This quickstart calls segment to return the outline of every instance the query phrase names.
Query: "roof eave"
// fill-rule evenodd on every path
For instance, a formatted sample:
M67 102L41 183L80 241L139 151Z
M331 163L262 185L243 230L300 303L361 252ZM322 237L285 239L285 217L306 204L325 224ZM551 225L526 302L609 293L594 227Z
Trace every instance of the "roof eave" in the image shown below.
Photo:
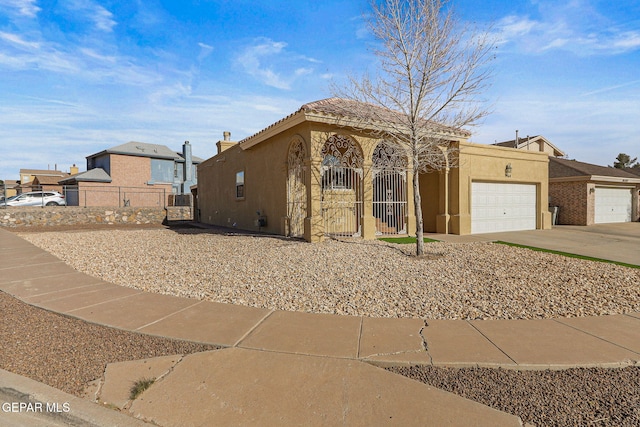
M586 181L602 182L622 184L636 185L640 184L640 178L636 179L637 178L615 177L611 176L591 175L582 175L578 176L551 177L550 177L548 182L558 182L581 181Z
M238 143L242 150L247 150L264 141L292 127L302 123L306 120L306 116L303 111L299 111L281 120L257 133L249 137L242 140Z

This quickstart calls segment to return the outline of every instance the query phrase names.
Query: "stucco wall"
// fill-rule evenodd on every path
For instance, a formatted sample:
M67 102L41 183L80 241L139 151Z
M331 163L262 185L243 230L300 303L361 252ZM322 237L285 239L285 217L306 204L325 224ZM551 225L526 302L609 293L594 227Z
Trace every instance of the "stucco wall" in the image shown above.
M473 182L483 182L535 184L537 188L537 229L547 229L551 227L551 215L548 210L548 156L544 153L502 147L469 143L459 143L459 163L456 168L452 168L449 174L448 198L449 232L455 234L471 234L471 190ZM426 231L443 233L445 225L444 208L444 172L435 172L421 175L420 180L421 186L423 214ZM511 165L511 177L506 176L507 163Z
M259 144L247 150L243 150L238 144L198 165L198 205L200 221L204 223L247 230L258 230L255 221L261 216L266 217L267 225L259 230L277 234L285 234L283 219L286 215L287 155L290 142L295 135L301 135L306 142L308 150L309 132L303 124L276 136L266 143ZM236 198L236 173L244 170L244 197L240 199Z

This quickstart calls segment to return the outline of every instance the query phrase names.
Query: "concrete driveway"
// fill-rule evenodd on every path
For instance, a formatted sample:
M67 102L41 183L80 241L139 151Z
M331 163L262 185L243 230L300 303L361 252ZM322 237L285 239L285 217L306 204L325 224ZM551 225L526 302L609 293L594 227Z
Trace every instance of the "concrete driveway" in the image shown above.
M488 241L502 241L541 248L566 252L636 265L640 265L640 222L630 223L602 224L588 226L556 226L550 230L539 230L495 233L478 235L474 235L475 240Z

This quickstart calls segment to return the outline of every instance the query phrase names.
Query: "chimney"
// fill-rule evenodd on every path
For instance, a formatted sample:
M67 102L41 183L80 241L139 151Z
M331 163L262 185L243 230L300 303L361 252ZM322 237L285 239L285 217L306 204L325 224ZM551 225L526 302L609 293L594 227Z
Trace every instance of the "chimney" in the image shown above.
M223 134L223 140L216 143L217 149L217 154L219 154L237 144L237 143L230 140L231 133L228 131L224 131Z
M189 141L185 141L183 145L183 156L185 160L184 173L184 177L180 177L183 181L183 187L182 194L190 194L190 186L194 184L194 180L192 154L192 148Z
M74 163L73 165L70 169L70 175L75 175L79 173L79 169Z

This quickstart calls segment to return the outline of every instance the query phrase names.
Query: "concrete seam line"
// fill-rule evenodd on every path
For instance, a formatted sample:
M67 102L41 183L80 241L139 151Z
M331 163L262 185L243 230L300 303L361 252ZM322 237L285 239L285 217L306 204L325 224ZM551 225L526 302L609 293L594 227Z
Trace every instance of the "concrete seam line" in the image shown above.
M135 331L139 331L142 329L157 323L168 318L202 303L204 301L197 301L197 302L193 304L178 310L167 315L161 318L147 324L139 327L135 329ZM123 297L126 298L134 296L140 294L133 294L131 295Z
M360 358L361 338L362 340L363 323L364 317L361 316L360 319L359 331L358 336L358 340L356 354L356 358L358 359Z
M92 304L85 306L76 308L72 310L67 311L67 313L72 313L76 311L97 306L107 303L124 299L129 298L133 296L138 295L144 291L140 291L139 293L135 293L128 295L123 296L109 299L93 304ZM62 299L69 298L67 297L57 299L53 300L46 301L49 302L58 301ZM97 290L95 291L87 292L85 293L98 292L101 290Z
M633 350L616 343L608 340L599 336L583 330L571 325L564 323L561 321L557 319L550 319L564 326L571 328L575 330L603 341L607 343L626 350L636 354L640 354L639 352Z
M252 327L242 336L234 343L232 347L238 347L240 343L246 339L251 334L268 318L274 313L276 312L276 310L272 310L268 313L262 318Z
M493 345L502 353L511 360L514 364L518 365L518 363L504 351L487 336L483 333L477 328L469 321L464 321L466 322L479 333L488 341Z

